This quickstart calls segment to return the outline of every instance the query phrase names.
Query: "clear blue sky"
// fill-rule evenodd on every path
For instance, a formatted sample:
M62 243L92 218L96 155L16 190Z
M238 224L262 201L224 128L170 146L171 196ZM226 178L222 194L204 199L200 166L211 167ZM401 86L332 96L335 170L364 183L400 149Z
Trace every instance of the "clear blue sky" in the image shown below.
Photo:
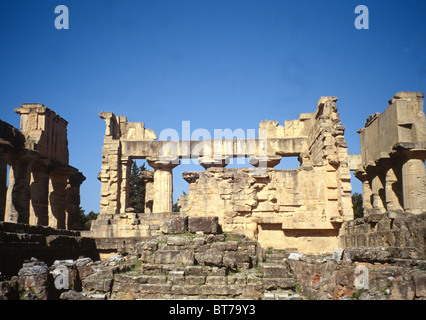
M96 177L101 168L101 154L105 124L97 115L101 110L127 116L129 121L142 122L158 133L164 128L173 128L180 132L182 120L191 120L191 129L204 128L213 133L214 129L257 129L260 121L266 119L283 121L297 118L300 113L313 112L320 96L339 96L338 105L350 153L360 153L358 130L370 114L383 111L394 94L400 91L426 91L426 1L416 0L394 1L364 1L209 0L91 1L73 0L0 0L0 118L19 128L19 116L12 111L24 102L39 102L52 109L68 121L68 136L71 165L80 169L87 178L82 187L82 205L85 210L99 212L100 184ZM369 30L358 30L354 27L355 7L362 4L369 8ZM56 6L62 4L69 8L69 30L57 30L54 25ZM175 198L189 187L181 178L181 171L203 169L195 164L175 168ZM354 190L360 192L360 183L353 181Z

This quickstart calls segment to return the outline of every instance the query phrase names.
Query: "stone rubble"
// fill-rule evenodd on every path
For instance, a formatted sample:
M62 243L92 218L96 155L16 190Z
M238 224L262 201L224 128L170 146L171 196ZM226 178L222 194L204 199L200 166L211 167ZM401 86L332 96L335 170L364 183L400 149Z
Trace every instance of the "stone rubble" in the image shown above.
M426 300L426 261L416 249L392 247L336 249L333 255L305 255L290 250L262 249L256 242L237 234L202 235L182 234L140 239L136 246L130 244L121 248L121 253L112 255L107 259L95 262L85 256L75 260L66 259L55 261L50 268L43 262L34 258L24 263L17 275L8 280L0 281L0 299L19 299L108 300L160 299L235 299L290 300L316 299L323 300L359 299L392 300ZM69 273L69 289L57 290L53 284L52 271L59 265L67 266ZM357 289L355 281L359 266L364 266L369 269L368 289Z

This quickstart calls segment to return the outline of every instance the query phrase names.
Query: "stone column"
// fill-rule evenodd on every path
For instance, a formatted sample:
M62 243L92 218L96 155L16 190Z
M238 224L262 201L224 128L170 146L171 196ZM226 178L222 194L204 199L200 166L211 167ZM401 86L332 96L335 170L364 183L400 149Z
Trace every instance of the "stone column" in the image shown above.
M120 193L120 207L119 211L122 212L126 212L126 210L129 206L129 183L132 160L127 157L123 157L122 159L121 157L121 172Z
M39 163L32 165L31 169L30 192L31 194L29 214L30 214L29 221L29 225L37 225L48 226L48 202L49 180L49 174L47 166Z
M172 163L177 161L151 160L147 159L149 165L155 169L154 173L153 190L153 206L152 213L167 212L172 212L173 206L173 180L172 169L180 163Z
M387 169L386 176L386 183L385 187L386 199L386 209L389 210L402 210L400 203L399 194L400 196L400 182L399 182L395 173L394 168L391 167Z
M154 177L154 171L150 170L145 170L141 172L141 180L142 178L145 184L145 207L144 212L147 213L152 213L153 211L153 199L154 191L153 187Z
M366 180L362 181L362 186L363 204L364 214L369 211L367 210L373 208L372 203L372 192L370 182L369 180Z
M83 182L86 178L84 176L81 172L75 172L69 177L68 182L66 189L66 208L65 206L66 214L66 229L71 230L75 230L78 225L80 212L80 187Z
M100 214L117 214L120 210L120 197L121 175L121 148L119 139L120 137L120 128L117 117L112 113L102 112L98 116L106 121L106 130L104 138L104 145L102 149L102 166L101 171L98 176L98 178L101 182L101 191Z
M5 216L6 197L7 189L7 154L5 153L0 153L0 221L3 221Z
M372 193L370 181L370 178L366 171L362 170L357 170L355 173L356 178L360 180L362 183L362 191L363 207L364 215L366 216L372 208Z
M373 177L371 184L372 194L372 205L374 209L378 209L382 214L386 211L385 206L384 195L385 193L384 186L380 177L378 173L377 175Z
M412 158L405 161L402 166L402 182L404 203L403 205L405 210L409 211L415 214L419 214L425 211L426 205L426 190L425 165L424 160L420 159Z
M49 196L48 219L48 226L58 229L66 229L66 197L67 193L66 191L68 180L69 175L70 177L70 172L63 167L59 167L50 172L49 178Z
M8 222L29 224L29 214L30 192L29 184L30 180L30 161L26 161L29 159L21 159L14 161L10 167L9 172L9 186L7 192L6 198L5 221Z

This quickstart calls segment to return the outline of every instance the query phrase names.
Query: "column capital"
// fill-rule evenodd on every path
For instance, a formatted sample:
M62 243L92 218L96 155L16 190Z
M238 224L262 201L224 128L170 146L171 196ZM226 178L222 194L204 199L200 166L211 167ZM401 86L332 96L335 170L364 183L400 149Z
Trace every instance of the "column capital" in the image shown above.
M71 185L76 186L80 186L86 179L86 177L79 171L74 173L69 177L69 181Z
M198 161L201 166L206 169L213 167L223 168L227 166L228 165L230 161L228 156L210 157L212 156L202 156L198 158Z
M143 179L144 182L153 182L154 176L154 171L150 170L145 170L140 173L140 178Z
M147 159L149 165L156 170L161 170L165 169L166 170L170 170L174 168L180 164L180 162L179 158L166 159L154 158L147 158L146 161Z
M265 157L251 156L249 159L249 163L255 167L259 167L262 164L266 162L266 167L271 168L272 168L279 164L281 160L281 156L269 156Z

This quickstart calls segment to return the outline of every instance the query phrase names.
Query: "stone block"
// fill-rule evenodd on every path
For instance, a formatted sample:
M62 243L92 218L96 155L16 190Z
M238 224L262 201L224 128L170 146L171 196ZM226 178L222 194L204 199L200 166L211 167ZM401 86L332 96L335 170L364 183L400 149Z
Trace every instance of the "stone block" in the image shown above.
M139 291L140 293L157 294L165 294L170 293L172 286L171 284L140 284L139 287Z
M176 234L185 233L187 232L188 224L188 217L184 217L176 216L174 217L168 217L166 218L164 223L161 228L161 231L166 234Z
M164 251L156 251L154 254L154 263L157 264L173 264L177 261L176 260L180 253L180 251L176 250L166 250Z
M207 271L206 270L207 268L203 266L187 266L184 268L184 272L186 276L202 276L206 275Z
M195 264L195 255L193 251L191 250L185 250L181 252L176 259L175 263L176 265L180 265L191 266Z
M246 275L237 273L238 274L230 275L227 278L227 280L229 285L245 286L247 284L247 280Z
M415 295L416 299L421 299L426 300L426 273L425 271L417 273L413 277L413 279L415 287Z
M208 266L217 266L219 267L223 265L223 253L220 251L216 249L209 249L203 252L199 252L195 254L195 259L197 260L198 264Z
M195 296L200 294L201 290L201 286L197 284L195 285L186 284L182 285L173 285L171 289L171 294L177 295L181 295L186 297L189 296Z
M202 285L204 286L200 286L200 288L201 294L209 296L214 295L221 296L225 296L229 295L231 290L228 286L222 285Z
M225 242L217 242L212 244L211 247L220 251L237 251L238 249L238 242L236 241L227 241Z
M227 277L223 276L207 276L206 279L206 285L226 285L227 283Z
M294 289L296 282L294 277L290 277L292 278L263 278L263 285L265 290L287 289Z
M188 217L188 228L190 233L196 233L197 231L201 231L205 233L206 234L214 234L221 233L221 228L218 221L218 217Z
M190 275L185 277L185 284L188 285L201 285L205 284L206 278L205 276L200 275L196 276L194 275Z
M265 263L261 265L261 268L265 278L286 278L290 276L291 276L290 270L288 266L283 265L271 264L265 264Z

